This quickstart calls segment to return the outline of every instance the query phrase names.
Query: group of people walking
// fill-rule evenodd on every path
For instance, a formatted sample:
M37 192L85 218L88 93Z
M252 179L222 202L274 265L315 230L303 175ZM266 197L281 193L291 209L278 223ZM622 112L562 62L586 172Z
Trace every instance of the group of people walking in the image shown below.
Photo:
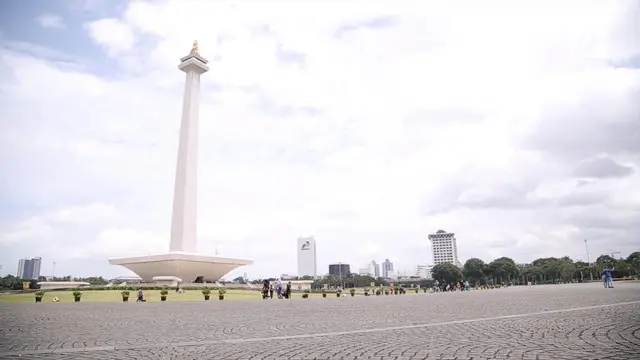
M263 299L273 299L274 291L277 295L278 299L289 299L291 294L291 282L289 282L283 287L282 279L278 279L275 289L272 283L268 280L264 280L262 289Z
M435 279L434 286L434 292L459 291L466 291L470 290L470 285L468 281L459 280L458 282L454 282L448 283L443 279L442 283Z

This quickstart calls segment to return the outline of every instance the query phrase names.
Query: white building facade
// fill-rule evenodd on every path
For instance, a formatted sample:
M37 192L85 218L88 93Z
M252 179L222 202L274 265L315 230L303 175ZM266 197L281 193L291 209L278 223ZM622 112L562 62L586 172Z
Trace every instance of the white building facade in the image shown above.
M370 262L372 263L367 264L367 266L359 269L359 274L362 276L370 276L375 278L380 277L380 269L379 264L378 264L374 261Z
M415 275L423 279L431 279L432 277L431 271L433 267L430 265L417 265L416 268Z
M299 277L306 276L310 276L314 279L318 278L317 277L317 261L316 242L313 237L299 237L297 240L297 246L298 268L297 274Z
M428 237L431 243L433 259L433 266L444 263L451 263L457 266L461 266L458 256L457 241L456 243L455 233L447 232L443 230L439 230L434 234L429 234Z

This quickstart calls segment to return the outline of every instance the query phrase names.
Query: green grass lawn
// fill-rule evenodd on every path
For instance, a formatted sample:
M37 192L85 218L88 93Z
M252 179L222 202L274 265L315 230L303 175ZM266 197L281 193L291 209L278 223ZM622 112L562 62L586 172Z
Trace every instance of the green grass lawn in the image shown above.
M105 290L103 291L86 291L82 292L81 302L121 302L122 300L119 290ZM200 290L187 290L183 293L179 294L174 291L169 291L167 297L167 301L204 301L204 297ZM225 300L261 300L261 293L258 291L242 290L227 290L225 296ZM33 292L28 293L8 294L0 294L0 302L5 303L24 303L35 302L35 297ZM46 291L42 302L52 302L53 297L58 297L61 302L74 302L72 291ZM145 299L150 302L160 302L160 290L148 290L144 292ZM137 291L130 291L129 302L135 302L137 295ZM212 291L210 301L219 301L217 291ZM302 299L302 293L292 293L292 299ZM318 293L311 293L308 298L320 298L323 296ZM335 293L329 293L326 298L336 298ZM362 292L358 291L356 296L362 296ZM406 292L409 294L414 292ZM347 291L347 296L350 296Z

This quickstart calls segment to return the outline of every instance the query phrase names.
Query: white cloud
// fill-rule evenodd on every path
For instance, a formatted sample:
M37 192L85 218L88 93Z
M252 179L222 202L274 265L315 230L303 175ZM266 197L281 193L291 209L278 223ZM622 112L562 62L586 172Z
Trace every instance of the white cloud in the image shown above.
M0 55L12 76L2 86L2 103L15 105L1 115L7 130L2 134L5 163L15 175L2 183L19 203L33 206L30 216L5 224L2 247L25 241L35 246L48 241L47 252L58 259L91 257L99 260L131 251L151 252L167 246L183 76L175 67L197 38L212 70L203 76L199 208L201 251L256 258L255 266L244 270L255 276L295 272L294 240L300 235L316 235L322 273L330 261L350 262L355 270L371 260L392 259L400 270L431 261L427 234L440 228L457 232L462 257L513 256L520 262L547 255L584 256L582 239L589 236L593 254L614 247L627 253L633 250L632 234L640 225L629 221L631 210L640 208L637 170L627 177L598 180L579 188L571 173L581 160L602 155L583 152L574 160L554 147L541 148L537 135L545 129L563 129L556 139L569 141L589 116L609 111L614 103L619 124L638 113L620 99L637 94L640 82L637 68L622 73L609 67L607 60L640 52L640 43L629 40L622 4L592 1L523 4L494 1L476 5L443 5L438 2L411 2L392 7L382 2L338 4L314 2L151 2L130 2L120 17L99 19L86 25L89 37L119 64L115 78L5 48ZM640 166L640 153L584 135L580 144L598 144L597 149L625 166ZM593 120L590 134L604 134ZM601 226L591 219L600 216ZM76 225L62 219L77 219Z
M118 19L106 18L87 23L86 26L90 36L94 42L104 47L107 54L111 57L115 57L132 49L136 42L136 38L131 28L128 24L124 23Z
M64 28L65 26L64 20L58 15L56 14L42 14L36 18L36 22L41 26L45 28Z

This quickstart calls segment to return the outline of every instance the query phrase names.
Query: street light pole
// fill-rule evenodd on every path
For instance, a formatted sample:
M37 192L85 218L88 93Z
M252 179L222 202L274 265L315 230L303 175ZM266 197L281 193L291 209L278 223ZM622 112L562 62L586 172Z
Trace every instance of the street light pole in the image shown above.
M586 239L584 240L585 244L587 257L587 262L590 266L591 263L590 260L590 256L588 244L588 239Z

